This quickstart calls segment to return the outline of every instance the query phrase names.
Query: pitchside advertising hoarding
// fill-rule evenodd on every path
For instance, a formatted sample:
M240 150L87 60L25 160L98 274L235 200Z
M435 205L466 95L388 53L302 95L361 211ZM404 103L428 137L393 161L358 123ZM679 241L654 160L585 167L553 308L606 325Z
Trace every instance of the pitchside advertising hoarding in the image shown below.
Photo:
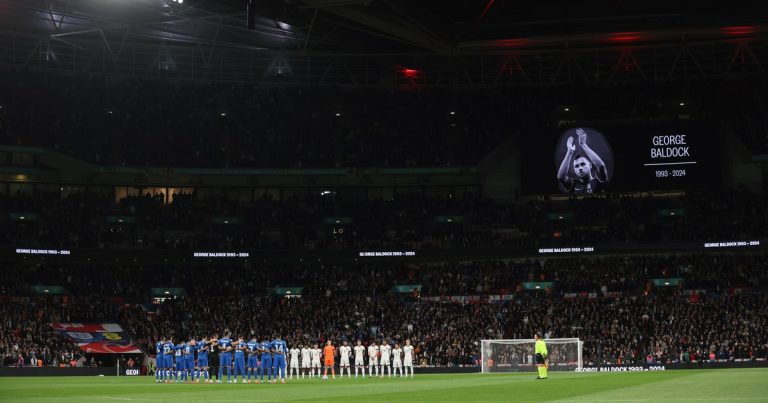
M526 136L521 140L522 170L522 191L527 194L564 194L585 195L607 192L700 189L711 187L719 181L720 162L717 156L718 141L712 138L706 127L696 123L676 121L663 123L603 124L595 123L558 129L545 129L535 135Z
M574 372L634 372L657 371L666 371L667 369L666 365L652 364L641 364L639 365L615 365L593 366L586 366L582 368L577 368Z

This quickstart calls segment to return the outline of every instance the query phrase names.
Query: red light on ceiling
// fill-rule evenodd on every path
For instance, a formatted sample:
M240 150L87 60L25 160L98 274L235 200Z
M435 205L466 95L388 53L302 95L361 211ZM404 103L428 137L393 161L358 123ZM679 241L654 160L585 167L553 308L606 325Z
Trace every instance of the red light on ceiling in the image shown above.
M524 38L517 38L515 39L501 39L495 41L495 47L501 48L522 47L529 45L530 41Z
M606 39L610 42L621 43L627 43L636 42L642 40L644 37L643 33L639 32L621 32L612 34Z
M405 68L401 68L400 73L406 78L416 78L420 76L421 74L419 70L415 69Z
M723 31L726 35L737 36L747 35L754 34L758 29L754 26L733 26L731 27L723 27Z

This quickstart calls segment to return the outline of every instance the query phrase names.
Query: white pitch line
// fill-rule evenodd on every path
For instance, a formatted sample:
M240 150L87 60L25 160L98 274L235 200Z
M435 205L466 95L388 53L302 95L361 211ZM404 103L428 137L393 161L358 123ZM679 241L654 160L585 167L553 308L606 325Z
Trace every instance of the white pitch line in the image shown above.
M745 400L750 401L768 401L768 398L756 399L753 397L709 397L707 398L664 398L660 400L668 402L688 402L715 401L741 401ZM555 402L623 402L658 402L660 398L638 399L595 399L585 398L582 400L573 399L569 400L555 400Z

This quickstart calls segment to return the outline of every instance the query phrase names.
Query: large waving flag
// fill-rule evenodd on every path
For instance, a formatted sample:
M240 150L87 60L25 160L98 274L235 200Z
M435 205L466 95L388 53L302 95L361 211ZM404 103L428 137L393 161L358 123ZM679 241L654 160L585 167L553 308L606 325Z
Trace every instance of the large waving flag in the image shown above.
M119 324L111 323L51 323L52 328L70 341L77 344L85 353L103 353L110 354L141 353L141 351L133 342L128 334L123 330Z

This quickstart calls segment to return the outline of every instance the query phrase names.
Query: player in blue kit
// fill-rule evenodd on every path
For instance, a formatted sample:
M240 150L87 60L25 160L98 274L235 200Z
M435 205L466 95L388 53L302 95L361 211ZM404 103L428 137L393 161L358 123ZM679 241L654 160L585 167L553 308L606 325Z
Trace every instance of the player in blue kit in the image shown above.
M267 372L267 380L271 383L272 370L273 366L272 357L272 347L270 342L265 338L265 340L261 342L259 347L259 351L261 355L260 376L262 383L264 380L264 372Z
M174 347L173 338L169 338L165 342L163 346L164 366L164 373L165 383L171 383L173 376L173 363Z
M194 381L195 356L196 346L196 342L193 338L184 345L183 352L184 363L185 369L184 376L184 380Z
M234 383L237 383L238 372L241 376L242 381L244 384L246 380L245 365L245 351L247 348L246 344L242 335L240 335L237 341L233 343L234 353Z
M156 337L158 341L156 343L156 372L155 370L156 383L160 383L163 382L163 372L165 363L163 348L165 342L162 337Z
M185 346L184 340L180 342L180 343L174 346L175 371L175 379L176 383L180 383L183 373L185 370L185 361L183 357L183 350Z
M220 363L218 377L218 383L222 383L223 371L225 367L227 371L227 382L231 384L232 368L232 341L228 332L224 338L216 340L213 344L219 346L220 351L219 355L219 359Z
M274 356L273 362L275 379L280 375L281 383L285 383L286 363L287 343L281 339L279 335L276 335L271 343Z
M256 336L253 336L251 340L246 343L247 350L248 354L247 363L247 370L248 384L251 380L251 375L253 375L255 381L257 381L258 355L258 351L259 343Z
M197 367L196 365L197 378L196 382L199 383L200 378L201 374L205 379L204 383L210 383L209 372L208 356L211 346L210 347L211 342L205 337L200 341L202 342L198 345L197 354Z

